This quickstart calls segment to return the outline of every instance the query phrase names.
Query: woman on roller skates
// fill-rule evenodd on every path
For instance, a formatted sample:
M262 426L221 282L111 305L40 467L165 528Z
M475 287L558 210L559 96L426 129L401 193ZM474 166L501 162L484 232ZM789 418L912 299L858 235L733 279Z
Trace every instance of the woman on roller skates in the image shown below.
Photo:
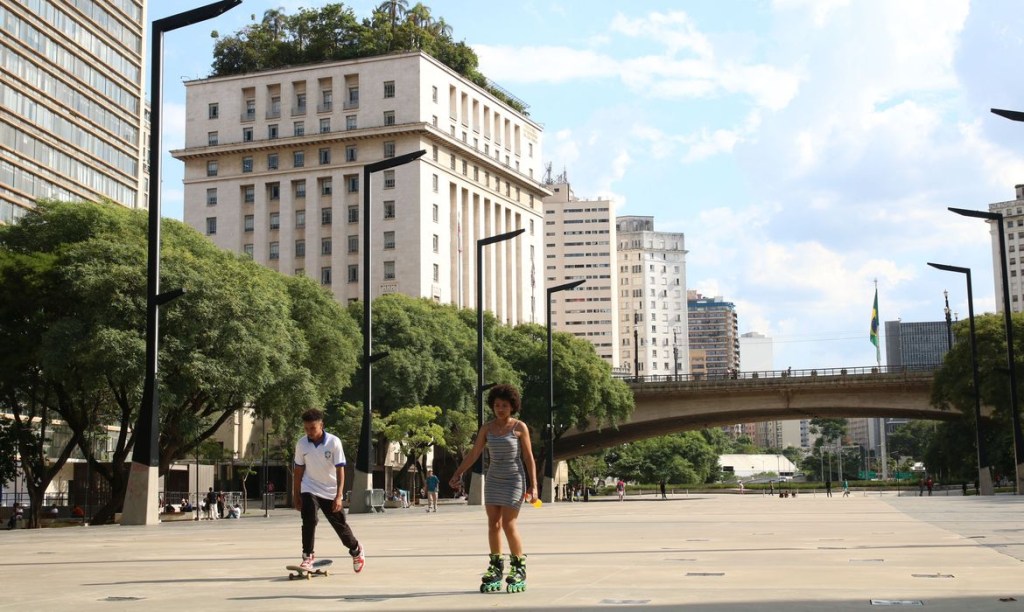
M482 578L481 593L500 590L504 564L502 558L501 532L505 534L510 553L506 591L511 592L526 590L526 567L522 541L517 528L517 519L522 502L537 499L535 462L533 458L529 430L525 423L513 417L520 410L521 400L519 391L513 385L501 384L492 388L488 395L487 402L495 418L484 424L477 436L474 446L456 471L449 483L454 489L460 485L462 476L475 462L486 448L489 456L484 500L488 521L489 565Z

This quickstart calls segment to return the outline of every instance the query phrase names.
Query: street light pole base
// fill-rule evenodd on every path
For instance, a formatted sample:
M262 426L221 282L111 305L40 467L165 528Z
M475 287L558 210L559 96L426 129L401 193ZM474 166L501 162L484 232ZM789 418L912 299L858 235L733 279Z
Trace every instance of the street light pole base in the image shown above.
M988 496L994 495L994 489L991 475L991 471L988 467L979 468L978 484L979 482L978 491L979 495Z
M369 474L356 469L354 473L353 484L349 501L349 513L352 514L373 512L373 508L369 503L369 496L368 492L372 489L372 476Z
M125 496L121 524L126 525L156 525L160 523L159 518L158 498L159 494L159 468L155 466L150 466L134 462L131 465Z
M543 503L552 503L555 501L554 488L554 481L553 477L545 476L544 481L543 489L540 496Z
M484 505L484 483L485 479L483 475L472 471L470 481L470 489L468 495L468 505L473 506L479 506Z

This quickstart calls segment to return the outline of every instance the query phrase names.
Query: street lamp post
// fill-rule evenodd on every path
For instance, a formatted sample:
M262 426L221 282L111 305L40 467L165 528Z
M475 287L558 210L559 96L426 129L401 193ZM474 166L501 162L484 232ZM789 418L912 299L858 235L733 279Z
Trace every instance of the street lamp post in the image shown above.
M969 315L969 331L971 346L972 369L975 406L974 414L976 429L976 441L978 468L979 493L983 495L990 495L994 494L990 468L983 443L979 373L976 334L973 304L973 294L970 268L928 262L928 265L937 269L965 274L966 278ZM947 300L947 318L949 312Z
M371 214L370 179L372 174L413 162L425 154L427 150L420 150L365 165L363 169L363 239L362 243L363 259L363 411L356 465L349 508L352 513L372 512L372 506L368 498L372 485L372 364L388 356L386 352L376 355L372 354L371 234Z
M263 446L263 503L265 512L264 517L269 519L270 497L269 482L268 459L268 452L269 436L266 423L266 418L264 415L263 420L263 438L264 436Z
M1013 430L1015 473L1015 491L1017 495L1024 495L1024 463L1024 435L1021 430L1017 389L1012 316L1010 301L1006 255L1004 219L1002 213L961 209L950 207L950 211L965 216L984 219L996 223L998 230L1000 271L1001 272L1003 309L1007 348L1007 359L1009 379L1009 390L1011 425Z
M147 301L146 346L146 368L140 412L135 429L136 433L131 466L123 507L122 525L150 525L159 523L158 492L159 469L158 418L159 406L158 371L159 307L185 293L181 288L160 294L160 250L161 194L160 171L162 149L161 120L163 66L162 61L162 43L164 33L213 18L240 4L242 0L223 0L157 20L152 23L151 46L151 72L149 163Z
M634 313L634 326L633 330L634 342L634 375L637 381L640 381L639 356L639 343L638 330L640 313Z
M476 395L478 423L478 430L482 429L484 421L484 392L494 384L484 385L484 352L483 343L484 337L483 310L483 272L482 268L483 248L489 245L513 239L525 232L525 227L512 231L476 240L476 297L477 331L477 384ZM472 471L468 501L468 505L483 505L483 490L484 486L483 469L483 460L482 455L474 464Z
M553 414L555 409L554 394L553 354L552 335L552 294L559 292L572 290L586 282L582 279L546 289L547 305L547 356L549 391L548 400L547 449L545 465L544 482L542 493L542 501L551 504L554 500L554 437Z
M952 312L949 308L949 291L942 289L942 296L946 301L946 306L941 310L946 316L946 350L949 351L953 350L953 319Z

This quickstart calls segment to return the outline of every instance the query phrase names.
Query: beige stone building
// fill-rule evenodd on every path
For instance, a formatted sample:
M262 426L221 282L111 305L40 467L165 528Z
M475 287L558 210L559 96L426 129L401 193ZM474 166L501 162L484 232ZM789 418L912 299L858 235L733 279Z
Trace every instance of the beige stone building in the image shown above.
M616 231L613 202L601 199L593 200L576 198L567 181L548 183L552 195L544 199L545 214L544 287L551 287L583 279L585 283L571 292L560 292L552 295L552 330L571 333L592 343L599 356L614 367L620 365L618 331L618 278L616 262Z
M1007 272L1011 312L1024 312L1024 285L1021 281L1024 276L1024 185L1015 185L1015 200L989 204L989 211L1001 213L1004 217L1004 235L1006 249L1005 253L1000 253L998 228L994 224L990 224L996 309L999 313L1003 312L1003 295L1000 257L1007 265Z
M623 216L616 219L617 260L619 283L618 289L621 368L627 372L634 372L642 376L688 375L690 349L687 314L684 235L680 233L655 231L653 216Z
M8 223L25 214L38 199L98 201L105 198L131 208L147 206L145 153L148 149L144 73L146 9L143 0L91 0L83 2L60 2L53 0L0 0L0 21L4 33L0 38L0 213L0 223Z
M538 124L426 54L415 52L285 68L258 73L187 81L185 148L172 154L185 163L185 221L225 249L248 254L260 263L286 274L306 274L322 282L343 303L363 298L363 165L423 149L427 155L411 163L371 175L371 296L395 292L468 307L476 306L476 240L521 228L523 236L483 248L484 307L505 323L544 322L543 286L534 282L531 272L542 263L542 199L551 193L539 183L542 129Z

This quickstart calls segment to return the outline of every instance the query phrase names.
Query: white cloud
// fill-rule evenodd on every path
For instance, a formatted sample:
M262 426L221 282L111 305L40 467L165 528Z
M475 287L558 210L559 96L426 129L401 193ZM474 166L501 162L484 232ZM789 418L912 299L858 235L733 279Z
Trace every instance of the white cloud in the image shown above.
M619 13L614 17L610 26L611 31L624 34L632 38L642 38L655 41L663 45L669 55L674 55L683 50L690 51L703 59L711 59L714 55L711 43L705 35L698 31L696 26L685 12L678 12L661 13L655 12L641 18L631 19Z

